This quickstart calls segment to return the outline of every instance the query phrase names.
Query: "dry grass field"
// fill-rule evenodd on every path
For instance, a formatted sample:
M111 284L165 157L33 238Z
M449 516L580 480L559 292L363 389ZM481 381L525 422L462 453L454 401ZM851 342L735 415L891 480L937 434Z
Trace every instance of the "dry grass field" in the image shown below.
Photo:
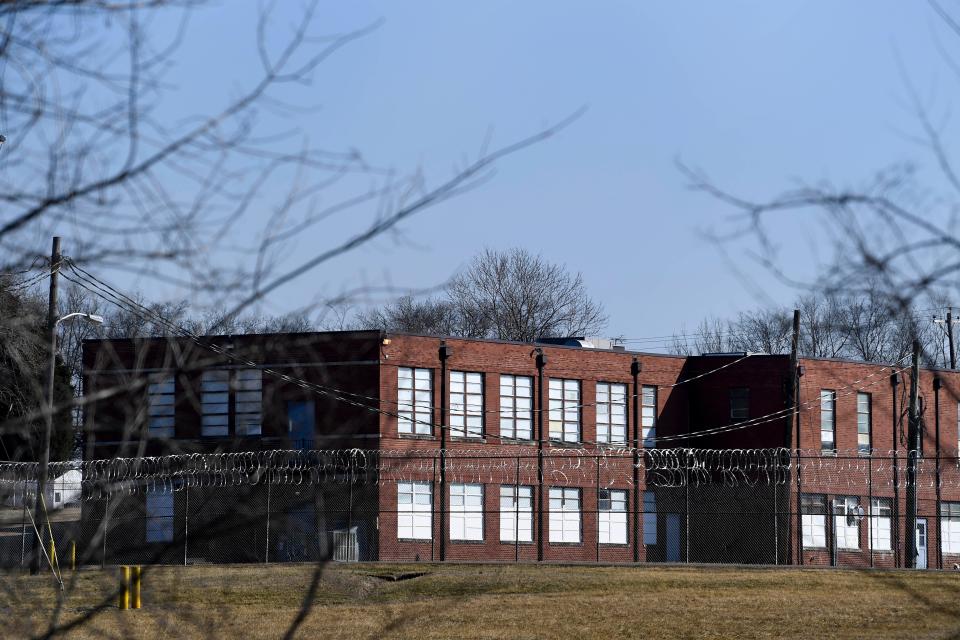
M494 565L327 565L313 599L310 611L295 636L305 638L729 638L947 638L960 633L960 574L949 573L707 567L625 567ZM142 610L118 611L110 594L116 589L117 570L79 572L72 578L58 618L61 626L93 612L86 624L65 630L61 638L281 638L304 600L314 567L301 565L146 568ZM43 636L53 615L57 592L50 576L34 577L2 575L3 638ZM415 572L424 574L395 582L392 578Z

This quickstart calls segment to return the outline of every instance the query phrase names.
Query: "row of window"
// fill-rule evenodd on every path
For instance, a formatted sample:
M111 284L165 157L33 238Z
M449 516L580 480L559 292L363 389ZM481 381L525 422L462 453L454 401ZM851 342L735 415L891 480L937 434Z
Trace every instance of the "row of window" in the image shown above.
M262 435L262 371L258 369L213 369L203 371L201 378L200 398L201 414L201 435L207 437L230 436L230 408L233 404L233 433L238 436L249 436ZM173 375L164 374L152 378L147 389L147 418L148 436L156 438L175 437L175 380Z
M836 451L836 390L822 389L820 393L820 417L821 449L827 451ZM871 431L872 427L872 405L870 393L858 392L856 400L857 404L857 450L862 453L869 453L872 449Z
M890 498L871 498L869 511L865 513L856 496L837 496L832 501L833 527L837 550L859 550L861 543L861 525L864 518L870 522L868 545L875 551L892 551L892 502ZM827 548L827 499L825 495L801 494L802 543L805 548ZM941 521L941 547L943 553L960 553L960 502L943 502L940 509Z
M432 495L433 485L429 482L398 482L397 538L403 540L430 540L432 536L433 516ZM484 484L454 483L449 486L449 538L454 541L484 541ZM533 542L533 486L501 485L499 491L499 540L504 543ZM549 542L561 544L579 544L582 540L582 489L569 487L551 487L549 491ZM628 544L627 490L600 489L598 495L597 533L599 544ZM657 544L655 495L651 492L644 492L643 539L646 545Z
M433 435L433 390L432 369L398 367L398 430L400 434ZM476 372L450 371L449 376L449 429L452 436L468 438L481 438L485 435L484 375ZM533 392L534 386L533 377L501 374L500 379L499 435L502 439L533 440L534 411ZM581 418L582 400L580 380L550 378L548 384L549 439L569 443L582 442ZM599 382L596 386L596 430L598 442L615 445L627 445L627 384ZM657 387L645 385L641 388L641 433L645 447L655 447L657 410Z

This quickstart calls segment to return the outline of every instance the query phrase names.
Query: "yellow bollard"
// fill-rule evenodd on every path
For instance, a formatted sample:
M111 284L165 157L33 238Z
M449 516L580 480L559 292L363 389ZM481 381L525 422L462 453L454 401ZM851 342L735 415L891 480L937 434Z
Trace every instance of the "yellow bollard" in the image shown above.
M70 547L71 567L71 571L74 572L76 571L76 542L71 539Z
M136 609L141 609L141 590L142 570L142 566L135 566L131 568L133 573L132 596L132 601L131 608Z
M49 544L49 558L51 567L56 568L58 565L56 553L55 541L51 537Z
M120 589L119 594L118 608L122 610L130 609L130 581L131 567L124 565L121 569Z

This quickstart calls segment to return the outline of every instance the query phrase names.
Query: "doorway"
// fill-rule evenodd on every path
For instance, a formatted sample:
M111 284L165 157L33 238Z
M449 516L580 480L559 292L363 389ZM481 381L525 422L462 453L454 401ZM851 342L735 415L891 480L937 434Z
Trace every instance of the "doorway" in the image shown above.
M310 450L314 448L315 426L315 415L314 400L306 401L287 401L288 436L294 449L303 450Z
M681 562L681 519L680 514L671 513L666 516L666 562Z
M924 518L918 518L916 522L916 550L917 556L915 565L917 569L927 569L927 520Z

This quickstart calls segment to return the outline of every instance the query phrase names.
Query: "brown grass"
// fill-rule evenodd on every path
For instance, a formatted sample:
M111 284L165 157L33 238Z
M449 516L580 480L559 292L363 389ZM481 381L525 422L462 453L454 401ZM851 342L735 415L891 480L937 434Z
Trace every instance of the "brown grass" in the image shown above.
M960 632L960 575L949 573L701 567L627 567L499 565L327 565L309 614L296 636L306 638L696 638L943 638ZM299 565L146 568L142 610L118 611L110 594L116 588L117 570L79 572L68 587L59 621L63 625L90 613L100 603L110 604L82 626L65 633L66 637L171 638L272 638L282 636L300 606L315 567ZM49 577L6 576L0 577L3 637L29 637L44 633L49 627L58 591ZM394 582L382 578L424 570L427 575Z

